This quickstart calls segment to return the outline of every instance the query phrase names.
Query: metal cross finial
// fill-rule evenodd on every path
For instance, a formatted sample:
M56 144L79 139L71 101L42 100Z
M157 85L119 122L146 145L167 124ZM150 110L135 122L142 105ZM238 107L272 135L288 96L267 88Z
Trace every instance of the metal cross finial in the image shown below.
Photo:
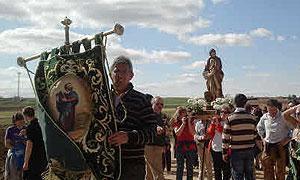
M61 22L65 27L65 45L69 45L70 44L69 39L69 26L72 22L69 18L65 17L66 18L62 21Z

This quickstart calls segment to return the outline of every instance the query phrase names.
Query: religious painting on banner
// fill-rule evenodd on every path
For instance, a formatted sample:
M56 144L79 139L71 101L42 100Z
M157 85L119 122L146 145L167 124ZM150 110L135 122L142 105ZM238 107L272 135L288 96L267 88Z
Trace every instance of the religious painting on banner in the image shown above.
M38 116L42 130L48 161L49 159L49 169L45 176L49 179L90 179L94 178L99 179L119 179L120 173L120 151L119 147L111 146L106 139L113 133L117 131L116 126L113 102L111 98L109 82L105 64L105 48L102 44L102 36L97 35L95 42L98 42L92 50L89 45L85 52L81 53L76 52L71 54L65 53L57 49L52 50L51 54L43 53L35 74L35 89L38 100Z
M65 75L56 82L50 89L48 100L48 106L53 117L53 118L58 124L71 138L77 142L80 142L85 132L89 127L91 122L92 116L92 110L91 92L89 88L87 83L81 79L77 78L74 74L70 73Z

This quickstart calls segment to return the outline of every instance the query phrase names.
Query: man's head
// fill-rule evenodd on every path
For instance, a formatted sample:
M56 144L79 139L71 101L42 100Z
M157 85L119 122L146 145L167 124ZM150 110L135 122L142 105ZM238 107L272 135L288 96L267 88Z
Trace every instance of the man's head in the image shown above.
M163 98L159 96L155 96L157 97L152 98L151 103L152 103L152 107L154 112L159 114L159 112L160 114L163 108L164 104Z
M280 103L275 99L269 99L266 104L267 106L267 110L269 114L271 117L275 117L279 110L278 107Z
M231 112L232 111L229 105L223 105L221 109L220 114L221 119L226 120Z
M217 56L216 55L216 50L212 48L209 52L209 55L213 57Z
M66 83L64 87L66 91L72 91L73 89L72 84L70 83Z
M34 108L30 107L32 106L28 106L24 108L22 112L26 121L28 121L29 119L29 121L33 119L35 115L35 111Z
M244 108L247 102L247 97L243 94L236 94L236 96L234 98L234 103L237 108Z
M17 126L24 125L24 117L22 113L20 112L18 112L12 116L12 123Z
M130 82L134 75L133 70L132 64L129 58L128 58L124 56L118 56L114 61L110 69L112 77L112 79L115 89L119 94L124 93L127 89Z

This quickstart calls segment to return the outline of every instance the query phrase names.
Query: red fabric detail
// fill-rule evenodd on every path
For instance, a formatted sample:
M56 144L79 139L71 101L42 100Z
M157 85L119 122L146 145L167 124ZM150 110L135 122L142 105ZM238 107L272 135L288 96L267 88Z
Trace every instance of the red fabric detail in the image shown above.
M212 140L215 134L216 125L214 124L210 124L210 125L207 130L207 134L209 135Z
M215 123L214 123L210 124L210 125L207 130L207 134L210 136L209 147L208 145L209 152L212 146L212 142L215 135L215 131L217 131L221 133L223 132L223 127L220 122L219 124L218 122L217 126Z
M194 135L190 133L188 127L188 123L186 123L184 128L181 134L180 135L176 135L176 138L177 144L174 146L178 147L178 145L181 141L182 142L186 141L193 142L195 143L190 144L187 148L187 146L183 146L183 152L189 151L193 151L196 150L196 144L194 141ZM180 121L178 121L174 123L173 127L178 129L181 126L182 122Z

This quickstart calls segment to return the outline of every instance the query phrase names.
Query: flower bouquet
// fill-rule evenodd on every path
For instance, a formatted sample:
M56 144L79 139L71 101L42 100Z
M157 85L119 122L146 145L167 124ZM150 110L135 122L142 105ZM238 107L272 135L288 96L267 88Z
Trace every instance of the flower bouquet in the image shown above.
M187 108L191 108L194 113L199 114L203 114L206 106L208 105L206 101L202 98L196 97L195 98L191 98L187 100Z
M211 104L213 108L213 109L217 110L221 110L223 106L228 106L232 105L233 101L232 98L228 97L224 97L226 98L216 98L216 100L211 103L213 104Z

